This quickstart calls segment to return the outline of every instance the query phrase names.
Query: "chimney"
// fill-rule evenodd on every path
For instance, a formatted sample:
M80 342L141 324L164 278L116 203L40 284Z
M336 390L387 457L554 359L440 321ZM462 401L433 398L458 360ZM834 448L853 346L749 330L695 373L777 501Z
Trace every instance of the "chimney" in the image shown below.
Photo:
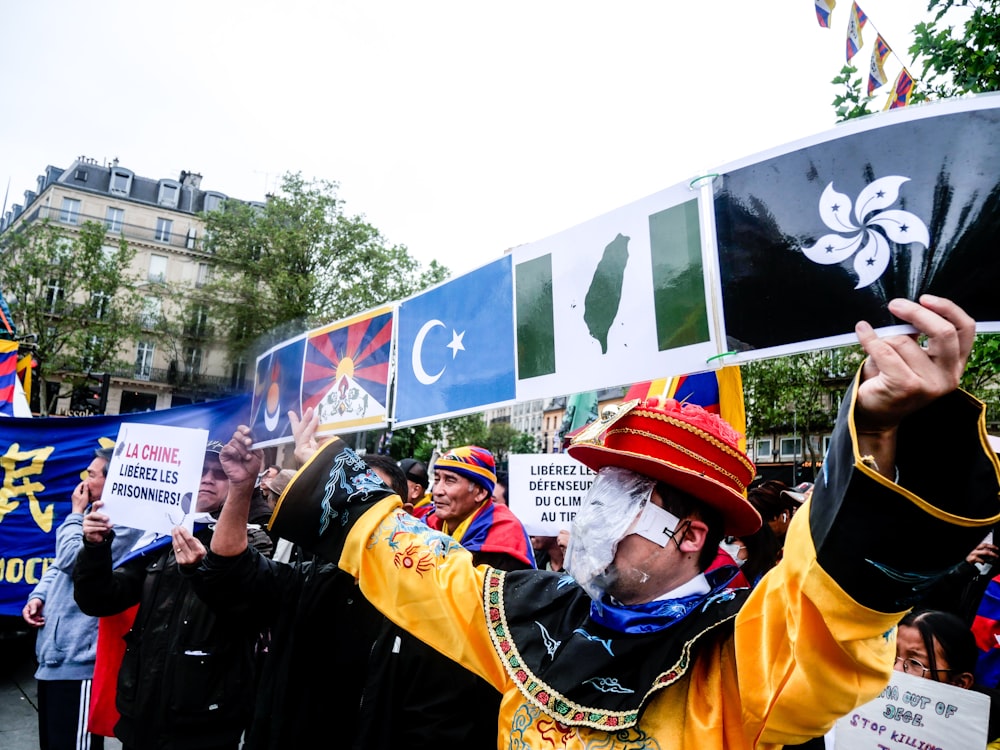
M191 187L199 190L202 178L201 174L186 171L182 171L180 174L179 180L183 186Z

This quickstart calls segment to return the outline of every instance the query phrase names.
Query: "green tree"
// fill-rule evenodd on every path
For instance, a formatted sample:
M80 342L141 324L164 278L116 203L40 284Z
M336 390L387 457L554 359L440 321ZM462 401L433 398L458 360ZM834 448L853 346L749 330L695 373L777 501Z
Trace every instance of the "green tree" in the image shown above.
M389 245L379 231L360 216L346 216L334 181L307 181L299 174L285 174L279 194L269 195L264 204L250 204L227 200L221 210L206 213L206 248L216 257L212 280L204 287L214 325L234 356L251 354L308 329L403 298L447 277L447 269L432 261L427 270L400 245Z
M769 436L776 447L780 436L793 434L802 440L802 460L811 462L814 472L822 456L822 435L832 430L844 390L862 360L860 346L808 352L774 359L749 362L741 366L747 422L748 440Z
M26 224L22 231L5 233L3 245L3 290L19 334L37 336L37 387L40 394L47 394L46 384L55 375L64 384L51 401L40 397L40 413L46 417L55 407L55 398L68 395L71 389L82 382L86 373L120 369L128 365L118 357L123 344L137 337L141 329L141 311L144 300L139 280L128 273L135 252L122 237L116 240L107 237L105 226L88 220L73 232L46 220Z

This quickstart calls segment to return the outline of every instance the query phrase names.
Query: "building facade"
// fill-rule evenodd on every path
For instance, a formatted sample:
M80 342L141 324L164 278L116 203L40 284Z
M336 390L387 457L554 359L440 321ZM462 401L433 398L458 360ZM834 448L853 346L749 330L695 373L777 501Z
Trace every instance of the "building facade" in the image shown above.
M123 238L135 252L131 271L141 282L143 298L142 330L149 334L124 343L117 359L132 363L111 372L106 413L117 414L160 409L223 397L248 390L252 386L253 364L231 361L220 341L213 339L211 321L197 303L198 290L211 278L212 257L204 248L204 213L218 209L229 197L220 192L201 189L201 174L183 171L176 179L141 177L116 160L104 165L82 155L67 168L47 166L33 190L25 190L23 203L13 205L0 220L0 235L16 231L31 222L48 220L72 235L88 220L105 225L107 244ZM168 345L156 332L158 322L165 317L176 316L182 308L194 310ZM47 373L48 386L65 394L56 403L55 414L72 414L72 402L57 373Z

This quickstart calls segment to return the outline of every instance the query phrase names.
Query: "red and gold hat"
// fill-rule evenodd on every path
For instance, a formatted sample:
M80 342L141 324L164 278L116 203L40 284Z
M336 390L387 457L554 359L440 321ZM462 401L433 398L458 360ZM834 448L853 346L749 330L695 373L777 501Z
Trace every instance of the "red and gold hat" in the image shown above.
M643 402L635 400L622 405L618 411L593 423L576 436L567 450L570 455L595 471L607 466L622 467L677 488L716 508L724 518L725 534L738 536L751 534L761 527L761 517L746 498L746 488L755 475L755 466L738 447L739 435L727 422L697 405L680 403L674 399L651 398Z

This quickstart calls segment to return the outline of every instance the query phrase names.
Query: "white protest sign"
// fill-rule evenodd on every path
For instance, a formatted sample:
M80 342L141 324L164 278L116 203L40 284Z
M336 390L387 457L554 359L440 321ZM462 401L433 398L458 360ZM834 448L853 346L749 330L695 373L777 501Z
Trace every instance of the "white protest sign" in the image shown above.
M922 750L967 750L986 747L990 698L984 694L901 672L893 672L890 682L877 698L847 714L834 725L834 750L886 750L898 748L918 748Z
M182 525L192 529L209 430L137 423L121 423L102 496L105 512L114 524L166 534L175 526Z
M565 453L552 454L518 454L509 456L509 506L531 536L556 536L561 529L569 529L596 475L593 471Z

